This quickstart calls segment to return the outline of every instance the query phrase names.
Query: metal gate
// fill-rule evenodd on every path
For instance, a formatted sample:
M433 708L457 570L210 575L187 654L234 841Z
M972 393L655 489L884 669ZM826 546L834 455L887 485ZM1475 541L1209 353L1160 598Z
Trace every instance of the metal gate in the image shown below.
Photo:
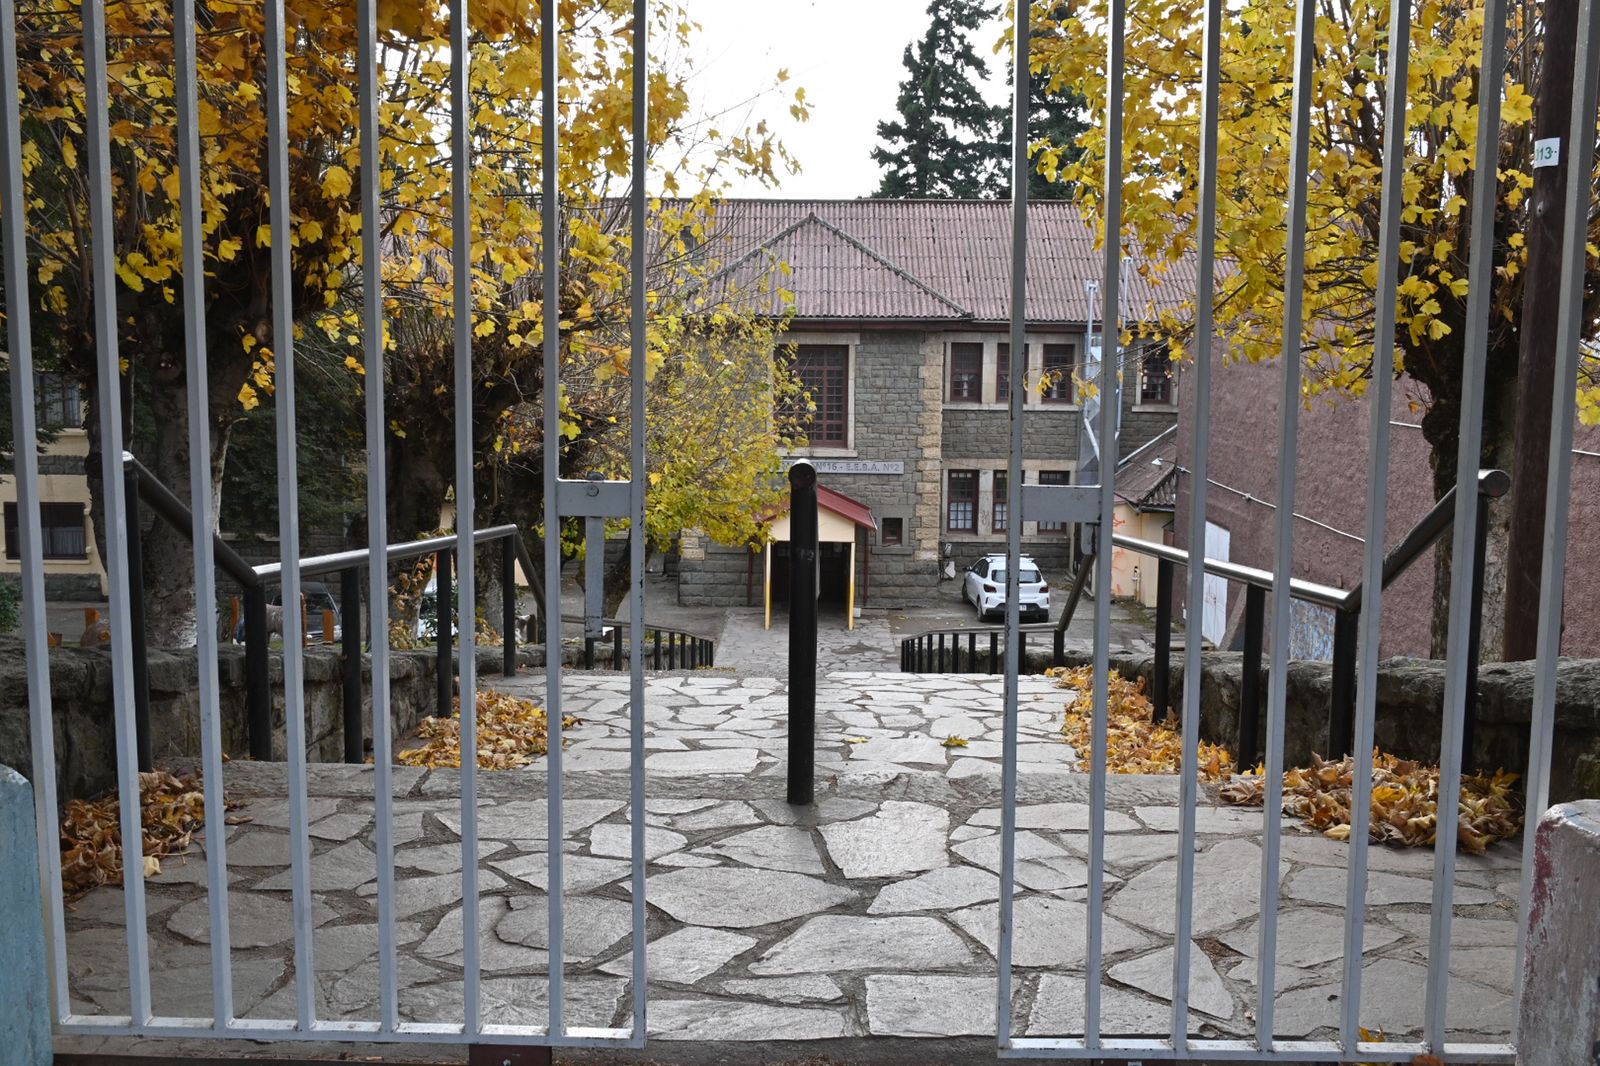
M1257 990L1253 1039L1200 1039L1189 1036L1188 1005L1194 886L1200 685L1184 684L1170 1030L1142 1038L1105 1038L1101 1022L1108 726L1109 618L1112 552L1103 538L1093 559L1095 610L1084 1019L1081 1037L1013 1036L1012 967L1014 868L1016 859L1019 632L1018 584L1021 522L1008 522L1001 888L997 1004L1000 1057L1100 1060L1291 1061L1409 1061L1422 1054L1472 1063L1515 1059L1515 1044L1446 1042L1446 1005L1455 868L1454 845L1436 847L1425 1005L1420 1043L1368 1040L1359 1026L1369 843L1365 831L1350 835L1344 930L1344 973L1337 1041L1275 1040L1274 1017L1282 797L1301 356L1316 0L1296 0L1286 256L1274 572L1270 606L1270 688L1267 705ZM1554 416L1552 420L1532 735L1526 780L1528 826L1547 808L1562 613L1577 375L1583 324L1583 286L1600 60L1600 15L1594 0L1582 0L1569 131ZM1238 11L1219 0L1205 0L1194 341L1190 546L1205 544L1215 298L1220 61L1224 17ZM1101 319L1107 339L1098 370L1098 440L1114 441L1119 369L1112 354L1120 304L1126 0L1108 0L1105 121L1104 248ZM1385 477L1368 474L1354 737L1353 827L1370 823L1374 734L1387 504ZM1388 37L1385 95L1387 100L1374 336L1395 335L1405 126L1391 117L1406 113L1412 9L1409 0L1391 0ZM1472 556L1480 515L1475 493L1457 492L1455 501L1446 694L1438 796L1459 795L1464 714L1472 658ZM1481 446L1497 184L1471 196L1471 249L1457 485L1476 484ZM1008 508L1026 521L1079 521L1112 530L1114 447L1096 486L1023 486L1023 390L1011 389ZM1028 2L1014 21L1012 351L1024 350L1027 247ZM1476 174L1495 173L1503 87L1499 76L1479 78ZM1392 377L1373 373L1369 449L1372 470L1388 471ZM1485 0L1481 71L1503 70L1508 10L1505 0ZM1525 833L1517 971L1520 978L1534 852ZM1438 804L1437 840L1457 840L1456 803ZM1200 676L1200 640L1186 638L1184 677ZM1188 603L1204 603L1204 566L1188 571Z
M76 1014L69 999L44 591L24 188L14 0L0 0L0 166L25 635L42 887L51 951L53 1017L61 1034L504 1045L641 1046L645 1034L644 724L644 537L633 536L630 579L632 987L631 1026L616 1029L568 1027L563 1021L563 962L560 538L545 537L548 750L549 1018L547 1026L485 1024L481 1005L478 937L464 935L463 1021L414 1023L399 1018L396 946L392 729L374 728L380 1015L374 1022L318 1020L314 998L302 622L296 610L283 611L289 816L293 905L295 1017L273 1020L235 1017L231 983L227 867L223 832L211 833L206 849L213 1006L211 1017L153 1016L143 879L125 879L129 1012L122 1016ZM179 0L175 15L176 110L182 233L191 489L206 822L223 826L223 760L219 697L207 376L204 301L195 3ZM373 707L389 706L389 615L385 509L384 292L380 266L379 135L377 0L358 0L358 70L363 272L362 344L365 358L369 585ZM267 185L270 193L272 329L276 351L276 430L283 603L297 603L301 585L295 407L284 1L266 0ZM647 3L632 3L631 343L631 480L573 482L559 477L559 448L544 448L544 528L556 531L560 518L628 519L642 531L645 499L645 232ZM87 0L82 7L94 293L116 292L104 0ZM471 269L453 268L456 527L461 619L475 619ZM113 624L110 629L122 840L141 839L130 625ZM115 300L94 300L102 470L122 469L124 440ZM468 0L451 0L451 168L455 205L470 199ZM130 618L129 542L122 477L105 476L106 556L113 623ZM544 370L544 426L559 426L560 334L559 241L546 239L543 250ZM463 929L478 930L476 760L468 757L460 767ZM475 627L463 621L458 643L460 705L475 706ZM542 91L544 160L558 160L557 85L548 80ZM545 234L560 233L559 175L544 166L541 211ZM558 69L557 4L541 5L542 69ZM470 211L463 207L453 217L454 248L471 248ZM474 715L461 716L461 750L476 751Z

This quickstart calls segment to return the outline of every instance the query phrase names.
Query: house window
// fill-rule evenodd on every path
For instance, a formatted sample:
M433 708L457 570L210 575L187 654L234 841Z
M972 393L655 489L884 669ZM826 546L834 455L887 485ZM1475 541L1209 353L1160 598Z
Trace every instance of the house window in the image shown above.
M42 526L42 554L45 559L85 559L87 554L83 505L76 503L44 503L40 506ZM20 558L20 541L18 525L18 511L16 502L7 502L4 506L6 558L14 560Z
M1043 349L1043 369L1045 377L1042 399L1046 402L1073 403L1073 346L1069 344L1044 344Z
M903 543L904 533L904 519L900 517L884 517L880 529L880 546L899 546Z
M1009 402L1009 369L1010 355L1008 343L1000 343L997 347L996 374L996 402Z
M947 530L975 532L978 495L978 477L976 471L953 471L948 472L947 505Z
M809 407L802 401L794 415L797 428L805 434L810 445L824 447L848 447L849 375L849 350L847 345L802 344L793 347L792 367L809 400Z
M949 402L977 403L981 397L982 357L982 343L952 343L950 347Z
M995 471L993 485L992 523L992 532L999 533L1006 531L1008 494L1007 471Z
M1172 383L1171 362L1167 349L1162 345L1144 351L1141 361L1141 380L1140 403L1146 405L1172 405Z
M39 428L43 430L56 430L66 428L82 428L82 403L78 383L59 374L51 373L36 373L35 380L36 414Z
M1069 471L1041 471L1039 475L1039 485L1071 485L1071 475ZM1067 524L1058 522L1039 522L1038 527L1039 533L1059 533L1067 531Z

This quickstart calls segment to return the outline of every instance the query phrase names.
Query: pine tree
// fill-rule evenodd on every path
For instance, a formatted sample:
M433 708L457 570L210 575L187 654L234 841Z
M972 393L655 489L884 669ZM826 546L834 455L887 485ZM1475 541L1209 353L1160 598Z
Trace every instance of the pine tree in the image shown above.
M1077 139L1086 129L1087 100L1078 89L1064 84L1052 85L1052 75L1048 71L1031 75L1029 87L1029 136L1031 145L1045 144L1064 149L1057 161L1063 166L1078 159L1083 151L1076 146ZM1042 172L1036 164L1029 167L1029 199L1062 200L1074 198L1076 183L1060 181ZM1008 106L1002 110L997 141L998 161L1003 176L999 195L1010 195L1009 177L1012 144L1010 112ZM1060 4L1052 11L1046 25L1059 26L1071 15L1070 5ZM1008 70L1007 85L1009 102L1014 83ZM1035 43L1039 31L1036 24Z
M993 15L992 9L976 0L931 0L927 10L930 25L920 41L906 48L903 61L908 73L901 83L897 103L899 118L877 124L881 144L872 150L872 157L885 171L875 198L972 198L994 195L1004 182L999 143L1005 110L986 103L979 89L988 69L973 47L969 36Z

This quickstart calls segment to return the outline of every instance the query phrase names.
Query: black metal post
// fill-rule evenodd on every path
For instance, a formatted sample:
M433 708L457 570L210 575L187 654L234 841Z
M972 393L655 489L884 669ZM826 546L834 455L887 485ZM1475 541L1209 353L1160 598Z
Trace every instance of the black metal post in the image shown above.
M1339 758L1349 753L1353 743L1355 688L1357 664L1358 612L1340 610L1335 612L1329 719L1328 758Z
M939 633L937 639L936 671L941 673L946 672L945 634Z
M1054 632L1053 658L1052 665L1059 667L1064 665L1064 640L1065 634L1064 630L1057 628Z
M1152 691L1152 697L1157 721L1164 719L1169 709L1171 644L1173 604L1174 566L1170 560L1162 559L1158 561L1156 618L1155 627L1155 658Z
M1489 517L1489 505L1490 497L1480 492L1477 497L1477 521L1473 560L1472 605L1469 628L1462 728L1462 768L1477 769L1477 762L1473 755L1476 726L1476 712L1486 557L1486 540Z
M260 761L270 761L272 757L272 724L269 667L269 639L265 590L259 586L242 589L242 605L246 652L246 709L248 728L248 745L251 758Z
M341 582L340 606L343 682L343 721L344 759L346 763L359 764L364 761L363 698L361 638L361 576L359 568L348 568L340 572Z
M449 549L441 549L436 556L436 714L442 718L447 718L451 712L452 692L452 628L453 604L451 555Z
M516 548L514 535L501 539L502 622L503 642L503 656L502 673L506 678L516 674L517 656L516 625L517 621Z
M1266 589L1255 585L1246 585L1245 631L1240 702L1237 766L1241 772L1255 767L1259 752L1259 731L1261 696L1261 668L1263 648Z
M814 799L816 667L817 659L818 517L816 470L809 461L797 461L788 472L791 489L790 520L789 697L787 799L791 805L810 805Z
M969 632L966 663L966 672L970 673L974 671L974 664L976 660L976 632Z
M138 486L137 476L131 471L124 470L125 513L127 532L127 575L129 594L129 623L132 657L132 671L138 768L142 772L153 770L153 745L150 730L150 691L149 687L145 600Z
M677 646L678 636L677 632L673 631L668 633L667 656L667 670L673 670L677 668Z
M991 631L990 636L989 659L989 674L998 674L998 636L996 632Z
M586 636L584 639L584 669L593 671L595 659L594 655L595 645L595 638Z
M1027 632L1019 630L1018 635L1019 645L1018 654L1019 673L1023 673L1027 672Z
M661 631L658 629L653 632L653 669L659 671L662 665L661 642Z
M619 624L613 627L612 669L618 671L622 669L623 630Z

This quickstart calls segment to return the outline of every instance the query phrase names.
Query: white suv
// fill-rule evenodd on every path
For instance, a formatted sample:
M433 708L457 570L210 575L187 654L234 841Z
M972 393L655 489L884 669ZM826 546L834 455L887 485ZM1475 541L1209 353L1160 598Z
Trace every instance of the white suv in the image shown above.
M963 599L976 607L980 620L1004 611L1007 579L1006 575L1007 555L991 554L982 557L965 571L962 587ZM1039 620L1048 620L1050 607L1048 586L1034 561L1025 555L1020 558L1019 579L1019 604L1022 618L1035 617Z

